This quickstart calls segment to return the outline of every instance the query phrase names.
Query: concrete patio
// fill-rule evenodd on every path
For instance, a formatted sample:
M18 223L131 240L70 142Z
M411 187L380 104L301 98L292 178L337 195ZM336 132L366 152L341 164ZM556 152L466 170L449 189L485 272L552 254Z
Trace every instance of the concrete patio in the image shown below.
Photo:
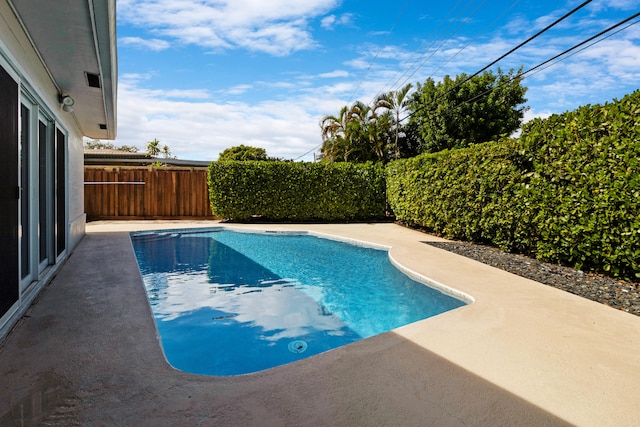
M393 224L231 225L237 227L266 229L308 230L391 246L390 257L408 269L474 298L473 304L292 364L259 373L234 377L195 376L174 370L164 360L127 231L147 229L200 227L218 224L211 222L103 222L87 224L87 234L68 261L0 346L0 425L245 426L457 426L540 425L637 426L640 404L640 318L421 243L440 239Z

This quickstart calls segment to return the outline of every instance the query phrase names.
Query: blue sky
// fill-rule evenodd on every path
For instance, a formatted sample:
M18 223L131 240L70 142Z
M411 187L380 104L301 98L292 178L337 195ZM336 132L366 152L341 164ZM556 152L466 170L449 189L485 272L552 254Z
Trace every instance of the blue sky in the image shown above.
M560 0L453 0L446 2L429 2L422 0L199 0L117 0L119 73L117 145L134 145L143 150L146 142L156 138L171 148L172 154L182 159L215 160L223 149L242 144L265 148L269 156L310 161L321 143L319 121L324 114L336 114L342 106L357 100L369 103L377 94L431 78L439 80L445 75L470 74L484 67L584 1ZM605 103L640 88L640 24L636 24L526 79L528 111L525 120L571 110L583 104ZM640 11L640 0L594 0L575 14L495 65L506 71L521 66L527 70Z

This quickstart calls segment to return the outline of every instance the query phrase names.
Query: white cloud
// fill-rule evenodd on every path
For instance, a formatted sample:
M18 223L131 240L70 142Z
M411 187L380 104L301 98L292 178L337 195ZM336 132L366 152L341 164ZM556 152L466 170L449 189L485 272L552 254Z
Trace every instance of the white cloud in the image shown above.
M368 68L371 61L363 57L358 57L344 62L344 65L348 66L355 69L360 69L360 70Z
M138 82L142 80L146 80L151 79L152 75L148 73L125 73L127 74L122 74L119 76L121 81L124 80L124 81L133 82Z
M587 6L588 9L594 12L599 12L603 10L612 9L629 10L636 9L638 5L637 0L596 0Z
M335 71L324 73L319 74L320 79L321 78L331 78L348 77L349 75L348 71L342 70L335 70Z
M119 0L118 5L119 20L146 28L151 32L167 37L172 37L183 43L197 45L214 50L242 48L278 56L284 56L296 51L314 47L315 43L308 29L309 20L321 16L336 6L340 0L308 0L304 1L286 0L204 0L197 2L186 0ZM338 21L348 19L343 16Z
M198 89L178 90L174 89L170 90L154 89L147 89L140 87L136 89L139 96L146 98L155 98L160 97L174 99L200 100L210 98L210 95L208 91L204 89ZM126 74L119 77L119 97L121 92L125 92L127 88L135 87L145 81L151 80L153 76L149 74Z
M150 90L152 74L122 74L119 89L119 144L144 146L145 142L157 137L180 158L215 160L222 149L241 144L258 146L266 149L269 156L294 158L320 145L319 119L325 114L336 114L343 105L358 100L369 102L381 91L395 90L407 83L423 82L428 76L438 80L445 74L473 73L514 46L513 40L502 32L489 39L480 39L459 53L460 49L468 43L468 39L453 38L438 52L409 52L405 46L362 44L352 58L322 65L321 69L334 71L321 72L310 69L303 72L293 66L277 73L260 73L243 81L236 81L227 88L179 90ZM640 27L633 27L570 58L525 79L524 84L530 88L526 95L532 109L526 113L525 120L570 110L587 103L601 103L633 91L640 80ZM227 26L225 32L198 27L191 34L195 41L218 35L223 45L235 48L252 43L262 51L283 54L295 48L286 42L296 34L287 31L305 26L308 19L298 16L270 29L265 26L253 26L250 32L245 31L247 17L233 16L228 18L243 25ZM527 69L579 42L592 32L587 30L562 32L525 46L499 64L504 71L522 64ZM261 46L269 40L281 40L278 47ZM160 30L183 31L180 27L156 26ZM419 70L407 67L419 65L427 56L431 56ZM586 27L588 22L582 19L577 26ZM310 39L303 39L302 44L315 42ZM214 38L210 38L212 47L217 43ZM169 4L167 0L150 2ZM219 96L230 95L225 102ZM223 1L220 8L230 7ZM241 98L244 102L230 102ZM232 97L245 94L246 98Z
M333 29L334 25L336 21L336 16L334 15L330 15L325 17L321 20L321 24L322 28L329 29Z
M339 16L333 15L329 15L321 19L321 27L328 30L334 30L338 26L342 26L351 25L352 21L353 15L349 13L346 13Z
M160 51L168 49L170 47L170 43L165 40L157 39L145 39L138 37L123 37L118 40L119 44L144 49L155 51Z
M293 81L278 81L272 82L260 81L256 84L260 84L261 86L273 89L293 89L297 87L298 87L298 83Z
M246 93L246 92L252 88L253 88L253 86L248 84L240 84L242 85L237 85L230 88L222 92L226 93L224 94L233 95L238 95Z
M288 101L267 101L253 105L240 102L219 103L211 101L175 100L171 98L177 91L148 90L138 86L139 81L122 79L119 86L118 105L118 123L119 131L116 145L133 145L144 148L145 143L156 138L170 147L173 154L182 159L216 160L220 152L227 148L242 144L265 148L269 156L291 158L302 154L320 144L319 117L317 98L306 95Z
M523 123L526 123L536 118L539 118L544 119L550 117L553 113L550 111L538 111L528 110L524 112Z

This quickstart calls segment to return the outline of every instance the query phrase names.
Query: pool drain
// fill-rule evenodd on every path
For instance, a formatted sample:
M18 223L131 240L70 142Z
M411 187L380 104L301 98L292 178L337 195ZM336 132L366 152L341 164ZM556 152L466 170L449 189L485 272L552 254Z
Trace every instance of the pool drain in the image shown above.
M300 340L296 340L289 343L288 348L291 352L296 353L300 353L304 352L307 348L307 343L304 341Z

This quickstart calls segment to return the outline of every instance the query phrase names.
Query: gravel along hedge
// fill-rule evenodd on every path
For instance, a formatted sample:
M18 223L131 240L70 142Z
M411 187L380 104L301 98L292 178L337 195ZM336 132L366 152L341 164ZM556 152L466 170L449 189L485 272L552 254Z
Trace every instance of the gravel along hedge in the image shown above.
M387 168L387 182L389 203L397 219L413 225L421 226L448 237L494 244L506 250L527 253L545 261L557 262L581 269L604 271L615 277L638 280L640 271L640 90L618 100L602 105L587 105L576 110L542 120L536 119L524 126L521 137L476 145L466 149L446 151L393 162Z
M373 164L280 162L248 161L211 162L208 177L210 202L214 215L237 221L246 221L256 217L277 221L339 221L364 220L384 218L386 213L385 176L383 167Z

